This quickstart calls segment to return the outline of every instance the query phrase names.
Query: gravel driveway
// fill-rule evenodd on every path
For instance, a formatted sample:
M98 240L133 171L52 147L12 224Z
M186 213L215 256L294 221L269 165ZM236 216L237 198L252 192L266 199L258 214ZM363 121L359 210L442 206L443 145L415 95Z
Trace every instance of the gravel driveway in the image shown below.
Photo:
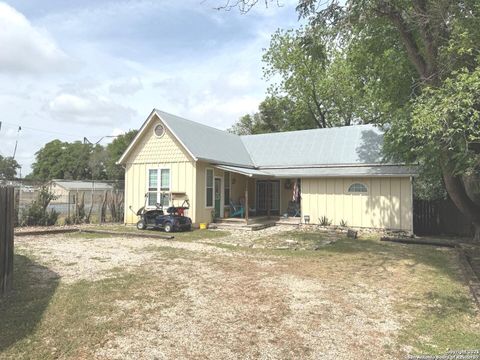
M397 339L401 323L408 320L395 311L395 300L402 296L398 283L409 279L408 269L414 264L408 260L387 263L369 255L361 256L341 252L319 251L297 256L290 251L288 255L241 247L233 248L205 243L150 239L111 237L86 238L70 235L17 238L16 247L18 253L33 256L35 260L57 274L65 287L81 281L98 281L123 274L148 274L148 279L173 286L171 298L156 298L147 287L144 298L139 294L113 302L116 310L108 316L100 316L92 320L105 327L119 315L131 325L118 331L111 331L84 356L102 359L170 359L174 358L217 359L392 359L403 358L405 349L398 347ZM279 228L254 234L259 238L279 235ZM245 240L245 232L235 239L235 233L227 243L234 244Z

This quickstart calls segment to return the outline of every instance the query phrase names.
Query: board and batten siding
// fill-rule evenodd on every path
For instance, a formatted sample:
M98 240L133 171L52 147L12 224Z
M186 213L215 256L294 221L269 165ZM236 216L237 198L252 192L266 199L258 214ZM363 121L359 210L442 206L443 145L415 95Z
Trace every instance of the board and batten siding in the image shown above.
M152 122L127 159L125 167L125 223L130 224L136 223L138 219L134 213L145 204L145 195L148 190L148 169L169 168L170 170L171 182L170 186L172 192L183 192L187 193L190 203L190 208L185 215L192 217L193 222L195 216L194 211L196 204L196 195L195 191L196 175L195 163L171 133L167 129L163 137L157 137L153 132L154 127L161 122L160 120Z
M339 225L342 220L347 222L347 226L395 229L409 231L413 231L412 224L412 189L410 177L400 177L384 178L376 177L374 178L303 178L301 184L301 200L302 216L310 215L310 223L318 224L321 217L325 216L335 225ZM361 183L367 186L368 193L348 193L348 187L354 183Z

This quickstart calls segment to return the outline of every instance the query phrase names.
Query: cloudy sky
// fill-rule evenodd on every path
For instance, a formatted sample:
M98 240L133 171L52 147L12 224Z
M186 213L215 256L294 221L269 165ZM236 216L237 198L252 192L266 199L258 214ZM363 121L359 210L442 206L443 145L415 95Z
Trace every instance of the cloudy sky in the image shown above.
M86 137L94 142L107 135L114 135L139 127L154 107L225 130L243 114L255 111L260 101L264 98L267 85L262 78L262 49L268 46L271 34L278 28L298 27L294 0L282 0L282 7L272 6L267 9L260 5L244 16L237 11L214 11L215 6L223 4L225 0L52 0L46 1L24 0L0 1L0 122L0 155L11 156L18 136L17 160L22 166L22 176L27 174L34 159L34 154L43 144L56 138L66 141L82 140Z

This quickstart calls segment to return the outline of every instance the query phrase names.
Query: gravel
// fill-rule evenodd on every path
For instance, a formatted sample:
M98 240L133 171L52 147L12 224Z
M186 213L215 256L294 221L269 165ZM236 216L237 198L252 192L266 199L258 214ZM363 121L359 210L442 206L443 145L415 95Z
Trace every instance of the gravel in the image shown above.
M112 334L110 338L95 347L93 357L99 359L169 359L173 358L248 359L282 359L293 358L316 359L397 359L385 349L395 344L400 321L392 309L394 282L382 273L374 271L369 278L357 273L354 263L344 267L327 259L323 262L309 259L266 255L220 248L207 243L217 242L249 246L265 238L271 238L293 228L279 226L255 232L234 231L228 237L197 242L181 242L169 240L113 237L88 239L63 235L17 238L15 247L19 253L31 254L38 262L58 274L61 282L67 285L80 280L96 281L114 275L111 270L121 268L124 272L147 271L160 279L171 279L178 284L181 294L170 307L162 307L136 299L115 301L119 312L128 316L130 309L136 309L136 313L149 310L149 316L139 323L132 318L132 328ZM156 249L178 250L176 258L167 262ZM99 316L94 321L108 327L108 319Z

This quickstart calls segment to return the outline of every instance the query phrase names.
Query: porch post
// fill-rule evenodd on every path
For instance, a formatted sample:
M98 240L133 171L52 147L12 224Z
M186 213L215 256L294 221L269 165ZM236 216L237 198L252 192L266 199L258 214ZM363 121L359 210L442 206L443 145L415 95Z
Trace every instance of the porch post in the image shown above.
M248 222L249 212L249 207L248 192L249 178L248 176L246 180L245 197L245 205L244 203L245 209L245 218L246 222Z
M269 180L267 183L266 199L267 201L267 215L269 219L270 217L270 212L272 193L272 184Z

